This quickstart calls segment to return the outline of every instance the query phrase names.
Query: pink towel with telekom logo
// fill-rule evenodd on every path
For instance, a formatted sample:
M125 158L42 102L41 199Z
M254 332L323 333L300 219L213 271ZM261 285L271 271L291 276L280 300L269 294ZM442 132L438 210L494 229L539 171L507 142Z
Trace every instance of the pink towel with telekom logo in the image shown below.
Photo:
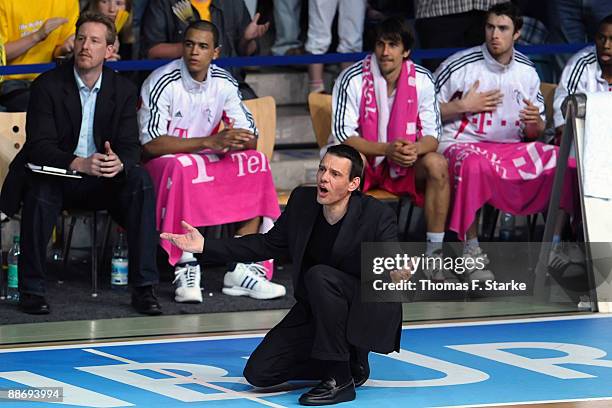
M482 143L454 143L443 152L449 162L449 175L453 192L453 200L450 211L449 228L458 233L460 239L464 239L466 232L475 219L476 213L483 205L487 203L502 211L517 215L527 215L547 210L552 189L558 154L558 147L537 142L523 143ZM574 187L571 179L576 176L574 159L570 159L564 183L560 206L571 214L573 210Z
M388 105L387 83L380 71L376 58L371 54L364 59L362 73L363 77L359 113L359 122L360 132L363 138L370 141L391 143L397 139L403 139L414 143L421 135L418 117L418 96L416 86L415 64L410 60L404 61L401 68L395 92L395 97L390 113ZM388 163L392 178L404 176L411 170L394 163ZM371 161L370 165L377 167L385 157L379 156Z
M264 217L263 229L267 229L280 215L280 210L268 160L263 153L252 150L246 150L219 154L171 154L162 156L148 162L145 166L151 177L157 193L156 212L157 229L161 232L184 233L181 223L181 219L197 227L218 225L248 220L259 216ZM169 255L169 262L174 266L183 252L163 239L161 245Z

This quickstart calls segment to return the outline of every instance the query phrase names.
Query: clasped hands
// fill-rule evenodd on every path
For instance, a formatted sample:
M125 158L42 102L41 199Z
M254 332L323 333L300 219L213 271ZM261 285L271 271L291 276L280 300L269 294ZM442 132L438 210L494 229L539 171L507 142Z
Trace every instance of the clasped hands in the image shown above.
M398 139L388 145L385 152L387 159L403 167L412 167L418 158L419 151L419 147L418 143L414 143L406 140Z
M251 131L245 129L229 127L214 135L205 138L208 145L207 147L214 151L225 153L231 150L243 150L249 148L248 144L254 140L255 136Z
M105 153L96 153L86 158L76 158L73 162L71 166L72 169L91 176L111 178L115 176L123 170L124 166L120 159L112 150L109 142L108 141L104 143Z

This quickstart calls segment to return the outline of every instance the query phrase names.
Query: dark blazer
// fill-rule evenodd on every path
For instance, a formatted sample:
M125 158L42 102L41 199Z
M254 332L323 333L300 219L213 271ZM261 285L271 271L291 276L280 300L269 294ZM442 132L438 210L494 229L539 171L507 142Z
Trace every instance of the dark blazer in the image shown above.
M316 202L316 187L298 187L292 193L285 210L268 233L248 235L237 239L205 240L203 260L219 263L234 261L243 262L289 257L293 264L293 284L296 291L299 284L303 258L316 218L322 206ZM394 213L390 207L369 196L357 191L352 193L347 211L332 251L330 263L343 271L358 276L361 269L361 242L397 242L397 221ZM363 303L355 300L351 305L347 327L347 336L350 343L356 346L382 353L398 351L401 331L402 312L401 303ZM297 321L303 308L299 304L294 306L286 319L293 315Z
M69 61L39 76L32 84L26 120L26 141L23 148L12 162L0 196L0 209L8 215L12 215L19 211L27 173L24 165L28 162L67 169L76 156L73 154L78 142L82 118L82 107L73 69L73 61ZM138 93L134 84L104 66L101 87L97 95L93 127L94 138L97 151L103 153L105 141L109 141L112 149L119 157L123 164L126 172L139 162L141 151L136 113Z

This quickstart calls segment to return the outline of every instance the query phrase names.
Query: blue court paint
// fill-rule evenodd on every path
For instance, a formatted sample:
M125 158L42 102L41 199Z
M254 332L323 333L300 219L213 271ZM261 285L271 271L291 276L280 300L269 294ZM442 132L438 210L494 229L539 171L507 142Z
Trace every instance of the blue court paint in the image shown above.
M345 405L370 407L377 405L404 407L435 407L597 399L612 399L612 358L608 355L612 350L612 317L587 316L579 317L407 327L403 332L401 353L388 356L370 354L372 373L370 381L358 391L357 401ZM193 407L216 407L297 406L297 398L305 389L278 392L274 394L254 393L241 375L247 357L260 340L262 336L228 336L203 338L28 348L0 349L0 388L19 387L22 383L52 386L58 385L79 387L73 389L65 388L65 401L81 406ZM17 403L1 401L1 407L58 407L49 403Z

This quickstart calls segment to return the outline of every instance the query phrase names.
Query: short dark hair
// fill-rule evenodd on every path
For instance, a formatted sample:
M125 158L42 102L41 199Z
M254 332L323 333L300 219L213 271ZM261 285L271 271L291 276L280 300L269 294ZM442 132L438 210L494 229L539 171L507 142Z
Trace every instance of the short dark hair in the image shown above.
M186 38L188 32L193 29L212 33L214 46L216 48L220 46L219 41L219 33L218 29L215 24L209 21L203 20L197 20L190 23L185 30L184 37Z
M599 23L598 27L600 27L605 24L612 24L612 14L610 14L603 18Z
M89 0L89 1L85 7L84 10L95 12L98 12L98 4L103 0ZM132 8L132 4L133 0L125 0L125 9L127 12L131 12Z
M110 18L99 13L95 12L86 11L81 14L78 19L76 23L76 29L75 33L79 34L78 33L80 28L83 24L92 22L101 24L105 25L107 29L106 40L107 45L112 45L115 43L117 34L114 22Z
M396 17L392 17L384 20L375 27L375 41L382 40L401 42L403 45L405 50L411 50L414 43L414 36L409 26L402 20Z
M326 154L331 154L335 156L349 159L351 163L351 167L349 175L349 180L353 180L356 176L362 178L363 173L364 165L362 158L359 152L354 148L348 145L344 144L338 144L340 145L335 145L328 148Z
M512 20L514 27L514 33L519 32L523 25L523 18L519 7L511 2L506 2L494 5L489 8L485 16L485 22L489 17L492 14L499 16L503 15L508 17Z

